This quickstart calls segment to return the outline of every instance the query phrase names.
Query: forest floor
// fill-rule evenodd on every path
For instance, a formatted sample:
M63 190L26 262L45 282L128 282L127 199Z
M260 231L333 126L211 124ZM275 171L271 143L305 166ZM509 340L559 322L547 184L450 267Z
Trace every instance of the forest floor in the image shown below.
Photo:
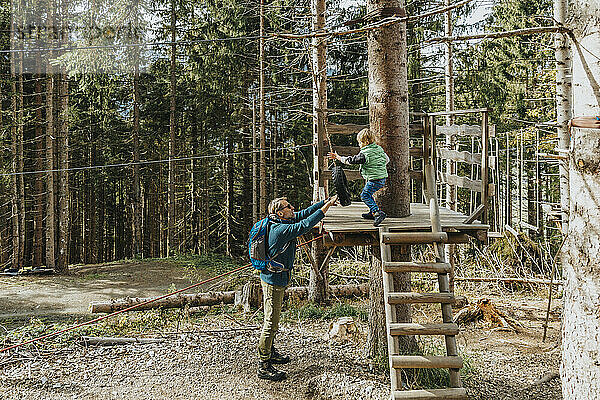
M389 399L389 378L381 360L373 364L365 356L364 347L366 335L366 301L356 300L327 307L287 304L277 340L278 347L293 357L292 362L284 367L290 377L284 382L272 383L256 379L256 348L262 315L259 309L251 315L245 315L228 306L187 310L150 311L130 313L40 344L0 354L0 399L7 399L264 399ZM492 328L488 323L480 322L463 327L457 341L467 366L462 371L464 385L471 399L561 399L560 380L557 375L560 362L560 300L555 301L546 343L542 343L542 328L547 302L541 294L507 292L489 289L463 294L472 302L483 297L490 299L498 309L511 315L524 326L525 332ZM0 338L4 344L15 343L91 317L87 312L89 302L127 296L149 297L165 293L174 287L180 288L213 273L208 271L191 273L178 262L152 260L148 261L132 261L74 268L71 275L63 276L0 278ZM151 337L164 339L159 343L97 347L83 345L79 338L82 334L98 336ZM325 339L330 323L344 314L354 316L360 333L341 343ZM413 319L418 322L435 320L439 310L431 306L414 309ZM420 382L426 386L443 382L446 377L433 375L416 377L412 374L407 380ZM422 346L435 352L442 351L441 343L421 342Z

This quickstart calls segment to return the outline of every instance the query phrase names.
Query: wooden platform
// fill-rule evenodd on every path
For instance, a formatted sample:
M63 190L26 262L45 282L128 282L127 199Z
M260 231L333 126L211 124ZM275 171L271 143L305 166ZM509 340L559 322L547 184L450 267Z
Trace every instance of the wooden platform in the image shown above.
M373 226L373 221L361 218L361 214L369 211L363 202L353 202L350 206L344 207L339 206L331 207L323 221L323 229L330 233L325 245L345 246L379 244L378 229ZM442 230L448 233L448 243L467 243L470 236L482 241L487 241L487 232L490 226L476 221L470 224L465 224L466 215L445 208L439 207ZM400 218L386 218L381 226L387 226L390 232L408 232L431 231L431 224L428 205L418 203L411 203L411 216Z

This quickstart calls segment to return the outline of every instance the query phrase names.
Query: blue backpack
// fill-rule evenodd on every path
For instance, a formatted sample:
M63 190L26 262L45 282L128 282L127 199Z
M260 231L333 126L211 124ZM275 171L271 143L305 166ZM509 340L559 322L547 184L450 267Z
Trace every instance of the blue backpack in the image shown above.
M268 237L270 225L269 217L265 217L254 224L250 231L248 240L249 250L249 254L252 265L255 269L262 272L267 270L271 272L276 273L289 270L280 263L273 260L288 248L289 242L272 257L269 256L268 247Z

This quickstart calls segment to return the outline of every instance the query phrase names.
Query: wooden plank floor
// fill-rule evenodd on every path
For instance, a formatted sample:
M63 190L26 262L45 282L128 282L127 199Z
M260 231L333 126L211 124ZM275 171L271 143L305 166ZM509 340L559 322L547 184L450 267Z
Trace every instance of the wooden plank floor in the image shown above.
M378 228L374 227L372 220L367 220L362 218L360 214L368 212L367 206L361 202L353 202L350 206L344 207L339 206L331 207L323 221L325 231L336 233L365 233L378 231ZM431 229L431 225L428 206L420 203L411 203L411 215L403 218L392 218L388 216L381 225L389 227L390 231L419 231L423 230L427 231ZM467 217L466 215L450 210L446 208L440 207L440 218L443 231L462 232L469 232L482 230L487 231L490 226L477 221L471 224L464 224L463 222Z

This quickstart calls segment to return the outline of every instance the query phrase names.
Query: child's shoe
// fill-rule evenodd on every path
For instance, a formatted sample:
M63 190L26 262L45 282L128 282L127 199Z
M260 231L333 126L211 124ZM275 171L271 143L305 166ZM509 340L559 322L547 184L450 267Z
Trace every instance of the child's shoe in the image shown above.
M362 216L363 219L372 220L376 219L375 218L371 212L367 213L363 213Z
M386 217L387 216L386 213L380 210L377 214L374 215L375 219L373 225L373 226L378 227L383 221Z

